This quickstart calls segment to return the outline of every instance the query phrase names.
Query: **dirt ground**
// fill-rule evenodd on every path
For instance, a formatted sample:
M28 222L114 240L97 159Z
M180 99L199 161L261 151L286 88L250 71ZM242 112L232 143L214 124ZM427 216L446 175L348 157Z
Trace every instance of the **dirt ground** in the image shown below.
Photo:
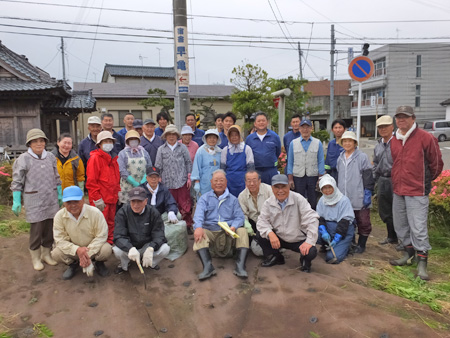
M61 279L65 266L48 266L41 272L33 271L27 247L28 235L23 235L12 239L0 238L0 333L9 328L14 337L34 337L33 324L40 323L51 329L56 337L191 337L195 338L238 337L450 337L450 332L431 329L423 321L430 320L450 324L450 318L433 312L426 306L366 287L370 260L385 261L396 253L393 247L381 247L375 243L384 235L379 229L369 240L368 249L364 254L349 258L339 265L327 265L321 255L314 261L312 273L308 274L298 270L298 253L285 251L286 265L260 268L260 259L250 254L247 264L249 280L241 280L233 275L234 263L233 259L213 259L218 275L201 283L195 277L201 270L201 263L190 248L183 257L173 262L164 260L159 271L146 269L147 290L137 267L132 266L129 273L102 278L98 276L89 279L80 271L70 282ZM112 272L118 261L112 256L106 264ZM190 247L194 239L190 236Z

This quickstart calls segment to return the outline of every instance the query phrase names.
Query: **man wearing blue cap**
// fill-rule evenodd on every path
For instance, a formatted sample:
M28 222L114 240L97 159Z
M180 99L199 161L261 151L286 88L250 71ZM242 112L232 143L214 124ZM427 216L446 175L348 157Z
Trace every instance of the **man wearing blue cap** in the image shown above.
M300 130L301 136L291 142L289 149L286 171L291 189L300 194L307 199L313 209L316 209L317 202L316 187L319 176L325 175L324 159L324 155L322 143L317 139L311 136L312 130L312 122L308 119L303 119L300 124Z
M70 186L63 190L63 198L64 208L59 211L55 216L54 220L53 233L56 245L51 254L54 259L69 266L62 276L63 280L69 280L74 276L79 266L83 267L83 271L88 276L93 276L94 270L102 277L108 276L109 272L104 263L112 252L112 247L107 241L108 231L108 227L105 219L101 211L97 208L84 203L84 194L78 186Z

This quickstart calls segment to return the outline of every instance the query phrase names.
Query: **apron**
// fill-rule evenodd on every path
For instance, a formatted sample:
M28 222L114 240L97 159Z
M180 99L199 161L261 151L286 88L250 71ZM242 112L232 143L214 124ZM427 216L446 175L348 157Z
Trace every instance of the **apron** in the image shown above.
M227 180L227 186L230 193L236 197L245 189L245 174L247 170L245 147L248 145L244 145L244 150L239 153L229 154L229 148L227 148L226 176Z
M144 176L146 172L146 160L141 149L140 151L141 157L135 157L131 158L127 151L126 153L128 158L127 169L132 177L138 182L140 182ZM129 183L126 179L120 178L120 184L121 190L119 193L119 202L125 204L129 202L129 198L128 193L133 187L133 185Z

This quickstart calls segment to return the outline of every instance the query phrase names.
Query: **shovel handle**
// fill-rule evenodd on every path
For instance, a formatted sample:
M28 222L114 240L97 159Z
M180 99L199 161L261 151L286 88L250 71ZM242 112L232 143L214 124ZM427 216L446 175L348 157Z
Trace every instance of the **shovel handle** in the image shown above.
M329 246L332 252L335 259L337 259L335 252L333 248L334 247L332 247L330 242L328 242L329 244Z
M142 267L140 261L136 261L136 262L141 273L142 274L144 274L144 272Z

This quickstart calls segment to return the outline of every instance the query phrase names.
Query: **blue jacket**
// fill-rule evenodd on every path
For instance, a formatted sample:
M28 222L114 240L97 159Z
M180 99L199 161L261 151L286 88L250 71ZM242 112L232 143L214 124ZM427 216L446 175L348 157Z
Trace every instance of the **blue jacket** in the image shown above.
M230 227L235 227L236 229L244 225L245 217L238 201L236 197L229 193L227 188L221 196L217 197L213 190L212 190L201 196L197 203L194 219L194 229L199 228L203 228L212 231L219 231L223 229L218 224L219 221L223 222L227 222Z
M160 137L163 133L164 131L159 127L158 126L155 130L155 134Z
M200 192L202 195L211 190L211 183L212 173L216 170L220 168L221 156L221 152L219 151L212 155L208 153L204 146L203 146L198 149L194 159L193 168L191 176L191 181L200 180Z
M335 169L337 166L337 161L340 155L344 150L340 145L336 143L336 139L334 139L329 142L327 151L327 155L325 161L325 165L329 165L331 169Z
M141 136L140 141L140 145L147 151L150 156L153 165L155 164L156 160L156 156L158 148L164 144L164 142L159 136L155 135L155 137L151 143L145 136Z
M125 148L125 144L124 137L123 137L117 132L113 129L112 131L112 135L116 140L115 146L114 148L116 153L121 153L119 152Z
M253 153L254 157L254 161L256 170L259 168L272 168L277 166L278 158L281 152L281 142L279 137L276 133L271 130L267 130L267 133L263 139L263 141L260 140L256 132L247 136L246 140L246 144L252 148Z
M324 161L324 156L323 147L321 142L319 142L319 147L317 155L318 172L320 176L321 175L325 174ZM294 157L294 152L293 147L291 147L287 156L287 160L286 173L288 175L292 175L293 173ZM305 141L302 137L300 137L301 141L301 145L302 145L305 152L307 152L312 141L312 140L311 136L308 140Z
M128 131L125 127L121 129L117 132L123 139L124 140L125 140L125 136Z
M86 138L81 141L78 147L78 152L79 156L83 162L85 168L87 168L87 162L90 157L90 152L95 150L98 149L96 145L96 142L93 141L90 134L86 137Z
M175 200L168 189L161 183L159 183L158 190L156 196L156 205L154 206L159 212L162 216L163 213L173 211L177 215L178 211L177 205ZM146 183L141 185L141 186L146 192L148 196L148 200L147 205L151 205L152 194L148 188Z
M219 146L222 150L223 149L227 146L228 146L228 141L227 137L224 132L224 131L220 132L219 135L221 140L221 144L217 146Z
M300 137L302 133L298 132L289 131L284 137L283 140L284 147L287 155L288 153L289 155L289 146L291 142L295 139Z
M206 132L200 129L196 128L193 135L192 140L195 141L198 145L200 148L203 144L203 140L202 139L205 133Z

